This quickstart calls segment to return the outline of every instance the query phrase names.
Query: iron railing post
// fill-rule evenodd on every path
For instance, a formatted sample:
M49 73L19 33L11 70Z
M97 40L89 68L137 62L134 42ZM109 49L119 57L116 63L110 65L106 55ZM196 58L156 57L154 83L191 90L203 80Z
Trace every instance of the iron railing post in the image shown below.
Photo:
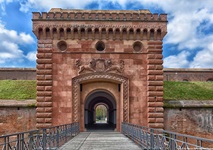
M42 142L42 146L43 150L46 149L46 145L47 139L46 138L47 136L46 129L43 129Z
M154 149L154 130L152 129L150 129L150 149Z
M59 146L59 126L57 126L56 131L56 144L58 148Z

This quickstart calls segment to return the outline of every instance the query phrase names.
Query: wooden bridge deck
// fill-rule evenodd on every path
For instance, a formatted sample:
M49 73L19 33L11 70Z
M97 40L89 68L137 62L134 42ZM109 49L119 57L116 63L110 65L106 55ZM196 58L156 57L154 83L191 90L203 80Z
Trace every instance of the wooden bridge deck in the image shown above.
M118 132L81 132L80 134L75 137L67 143L60 148L60 150L140 150L141 148L128 138L122 134Z

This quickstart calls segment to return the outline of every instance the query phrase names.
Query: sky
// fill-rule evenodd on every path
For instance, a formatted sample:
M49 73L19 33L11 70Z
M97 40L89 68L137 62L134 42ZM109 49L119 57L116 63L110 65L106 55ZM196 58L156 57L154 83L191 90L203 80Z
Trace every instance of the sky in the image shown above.
M36 62L37 40L32 31L32 12L47 12L52 8L77 9L91 9L96 10L100 9L107 10L131 10L148 9L153 13L164 13L168 14L167 34L164 38L163 43L163 58L164 62L163 64L164 68L213 68L213 0L138 0L81 0L83 1L75 0L0 0L0 67L36 68Z

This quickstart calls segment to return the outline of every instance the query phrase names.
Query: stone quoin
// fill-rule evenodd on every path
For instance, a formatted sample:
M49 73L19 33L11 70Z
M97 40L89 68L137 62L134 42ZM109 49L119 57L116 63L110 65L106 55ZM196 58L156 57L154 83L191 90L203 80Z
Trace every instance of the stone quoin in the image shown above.
M163 103L163 90L162 41L167 32L167 14L153 14L148 10L77 10L54 8L47 12L34 12L32 20L33 22L33 31L38 40L37 61L37 112L36 114L37 128L41 128L46 127L74 122L80 122L80 131L85 131L88 124L94 123L95 114L94 109L99 104L103 104L107 106L108 112L108 122L116 126L115 130L120 131L121 122L129 122L135 124L156 128L164 128Z

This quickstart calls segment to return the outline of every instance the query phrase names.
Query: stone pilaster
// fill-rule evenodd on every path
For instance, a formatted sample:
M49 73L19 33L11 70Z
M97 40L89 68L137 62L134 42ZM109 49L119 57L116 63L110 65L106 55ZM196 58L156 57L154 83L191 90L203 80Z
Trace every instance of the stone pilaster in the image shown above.
M37 121L36 127L39 128L50 127L52 124L52 40L38 40L38 44L37 63L37 106L36 123Z
M162 55L162 41L149 41L148 44L147 66L147 97L148 115L147 113L148 119L148 126L152 128L161 128L161 130L164 126L163 106L163 69L162 62L163 64Z

